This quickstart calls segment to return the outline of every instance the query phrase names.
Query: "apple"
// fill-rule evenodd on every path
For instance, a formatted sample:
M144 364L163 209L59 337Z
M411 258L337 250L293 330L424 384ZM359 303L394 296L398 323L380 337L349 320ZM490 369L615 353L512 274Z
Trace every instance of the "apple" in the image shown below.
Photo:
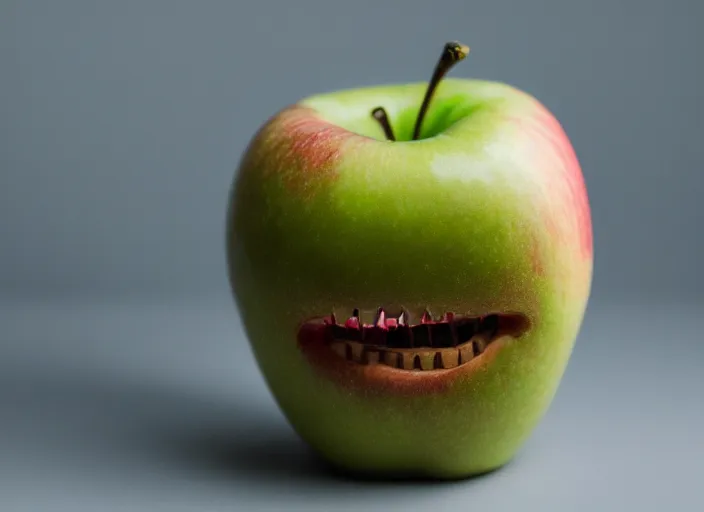
M462 478L500 468L515 457L549 407L568 364L590 294L593 260L591 215L583 174L570 141L554 115L533 96L509 85L485 80L444 78L451 66L465 57L468 47L448 42L429 84L385 85L313 95L281 110L262 125L245 151L230 192L227 219L227 251L229 280L254 356L272 394L293 428L313 449L338 468L367 476Z

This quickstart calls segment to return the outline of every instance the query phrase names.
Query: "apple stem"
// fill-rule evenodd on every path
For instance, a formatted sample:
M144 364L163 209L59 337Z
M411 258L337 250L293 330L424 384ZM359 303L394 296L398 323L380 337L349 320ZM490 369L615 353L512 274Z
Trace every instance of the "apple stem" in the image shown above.
M440 58L437 63L418 114L413 134L412 140L417 140L420 134L422 123L433 95L438 85L450 69L458 62L464 59L469 52L469 47L458 42L453 41L445 44Z
M388 115L385 109L382 106L374 108L371 114L374 119L379 123L384 131L387 140L392 141L396 140Z

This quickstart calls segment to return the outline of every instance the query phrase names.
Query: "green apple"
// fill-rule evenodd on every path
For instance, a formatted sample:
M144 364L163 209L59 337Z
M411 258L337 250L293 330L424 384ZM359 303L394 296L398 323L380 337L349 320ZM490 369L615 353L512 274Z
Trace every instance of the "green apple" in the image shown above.
M593 260L591 216L583 175L571 143L556 118L534 97L506 84L480 80L442 79L452 64L465 56L467 48L454 43L446 45L431 84L417 83L371 87L310 96L276 114L261 127L246 150L232 186L227 221L227 249L230 284L256 360L275 399L297 433L321 455L340 468L369 475L462 478L501 467L515 456L548 409L566 368L582 322L591 287Z

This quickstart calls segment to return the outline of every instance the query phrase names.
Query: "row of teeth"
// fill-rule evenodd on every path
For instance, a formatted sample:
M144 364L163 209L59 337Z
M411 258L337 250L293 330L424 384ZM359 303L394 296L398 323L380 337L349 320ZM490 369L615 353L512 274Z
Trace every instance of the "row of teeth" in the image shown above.
M405 310L397 317L387 315L380 307L372 324L363 323L360 319L358 310L354 310L353 315L342 324L338 324L333 314L327 319L329 339L342 340L348 342L361 342L365 344L380 345L384 348L404 349L409 348L452 348L457 347L477 335L490 339L497 333L499 321L497 315L470 318L464 317L456 317L450 312L435 321L427 310L417 325L410 325Z
M372 325L382 328L394 326L404 326L409 324L409 313L403 309L397 317L388 315L386 311L382 308L378 308ZM420 324L427 324L445 322L451 322L454 317L454 313L447 313L435 320L429 310L425 310L420 319ZM358 309L354 309L351 317L346 320L344 324L347 327L359 327L363 324L360 320L360 313ZM330 316L329 323L336 324L336 318L334 313Z
M470 340L455 348L446 348L438 350L432 349L397 349L393 350L366 346L359 342L335 340L330 343L330 349L343 359L365 365L383 364L395 368L405 370L419 370L423 371L454 368L470 361L483 353L489 342L484 336L476 336Z

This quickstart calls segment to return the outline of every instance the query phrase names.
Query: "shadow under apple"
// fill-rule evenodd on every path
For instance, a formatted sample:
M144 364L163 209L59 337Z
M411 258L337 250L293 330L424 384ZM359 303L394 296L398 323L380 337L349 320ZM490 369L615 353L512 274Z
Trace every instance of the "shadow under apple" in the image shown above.
M86 369L73 368L66 372L59 370L44 373L23 387L24 393L8 403L16 413L17 431L25 444L40 446L43 453L59 460L84 455L103 461L97 469L90 468L92 476L118 477L121 473L147 478L152 470L157 477L179 474L189 480L194 477L201 482L217 484L243 482L259 489L288 487L325 490L323 494L352 487L358 493L366 484L447 486L453 483L390 475L380 477L346 472L330 465L316 454L295 432L276 409L249 397L240 397L219 393L212 394L192 386L170 384L154 379L142 379ZM50 424L42 420L48 410L61 411ZM28 372L13 372L24 381Z

